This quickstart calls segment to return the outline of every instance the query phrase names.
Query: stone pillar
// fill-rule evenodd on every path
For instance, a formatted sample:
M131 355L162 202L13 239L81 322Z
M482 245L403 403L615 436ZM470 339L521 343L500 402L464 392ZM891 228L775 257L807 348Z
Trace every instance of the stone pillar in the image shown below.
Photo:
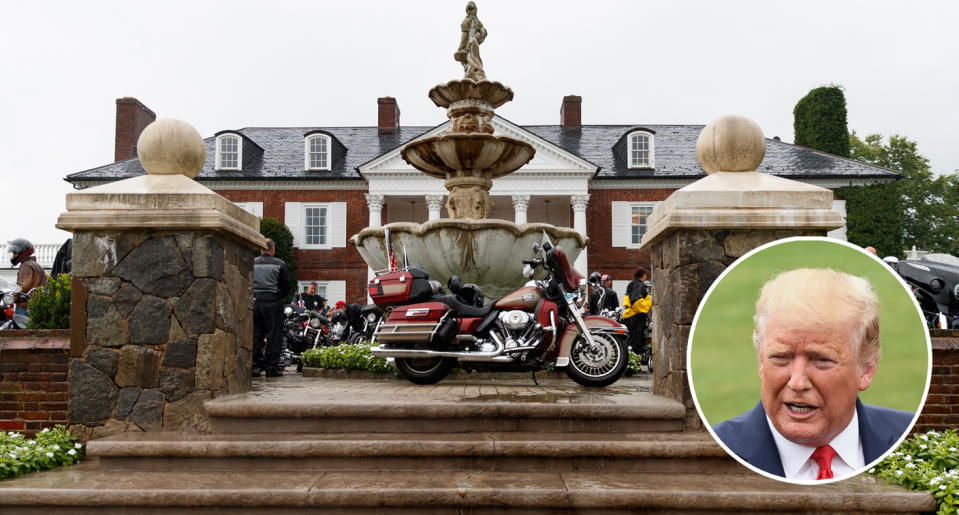
M201 170L206 155L203 140L193 127L176 119L158 120L144 130L137 144L141 162L149 174L68 194L66 201L67 212L60 215L57 227L74 232L68 420L72 431L85 439L122 431L205 430L209 427L202 402L223 394L248 391L251 384L253 258L266 243L258 231L259 219L191 179Z
M366 194L365 196L368 206L370 214L369 217L369 227L380 227L382 224L382 213L385 197L384 195L370 194Z
M586 210L590 196L588 193L584 195L571 195L570 200L573 211L573 229L585 237L587 232ZM587 251L585 248L574 262L574 268L583 275L587 277Z
M444 195L425 195L425 199L428 209L428 220L435 220L440 218L441 212L444 202Z
M512 195L512 202L514 209L514 221L517 225L521 225L527 223L527 215L528 207L531 197L530 195Z
M652 266L654 393L684 402L687 408L687 429L700 429L702 425L692 400L687 376L686 351L691 325L698 305L711 285L728 265L750 250L768 242L789 236L822 236L843 223L840 214L832 209L833 194L830 190L757 172L765 154L765 141L761 129L751 120L737 116L724 116L703 128L696 146L698 160L708 176L677 191L655 208L649 218L650 229L643 237L642 248L651 252Z

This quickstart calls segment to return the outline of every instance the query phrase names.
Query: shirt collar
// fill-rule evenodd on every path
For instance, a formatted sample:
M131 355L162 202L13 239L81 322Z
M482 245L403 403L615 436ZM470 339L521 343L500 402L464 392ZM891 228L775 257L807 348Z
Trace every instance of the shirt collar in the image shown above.
M768 415L765 418L774 438L786 478L797 478L801 470L809 461L816 448L795 443L787 439L777 431ZM854 411L851 421L829 444L836 452L838 457L842 459L851 469L860 469L865 465L859 437L858 412Z

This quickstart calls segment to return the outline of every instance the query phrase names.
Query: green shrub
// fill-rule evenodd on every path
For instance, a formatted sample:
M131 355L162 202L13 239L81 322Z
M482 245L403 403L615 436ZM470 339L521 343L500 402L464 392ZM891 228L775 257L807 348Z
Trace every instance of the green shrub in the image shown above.
M54 468L79 462L83 457L84 449L82 444L62 426L58 425L53 430L45 429L38 433L34 439L28 439L21 434L12 432L0 432L0 479L6 479L30 472Z
M292 233L288 227L274 218L263 217L260 222L260 232L263 236L274 240L275 246L275 257L284 261L286 265L291 279L294 285L296 284L296 266L294 258L293 241L293 237ZM294 286L285 298L285 302L289 302L296 292Z
M959 435L954 428L943 432L930 431L907 438L895 451L868 472L892 483L898 484L913 490L925 490L934 495L939 503L939 514L959 514L959 449Z
M68 329L70 325L70 312L71 278L69 274L61 274L50 279L47 285L34 291L30 298L28 311L30 316L28 328L33 329Z
M387 363L386 359L373 356L370 350L372 344L367 341L351 345L347 344L313 349L306 351L301 356L304 366L317 368L351 370L366 370L374 372L391 372L396 373L396 369Z
M642 373L641 364L642 366L641 356L635 353L631 350L629 350L629 357L626 372L625 370L625 375L630 376Z

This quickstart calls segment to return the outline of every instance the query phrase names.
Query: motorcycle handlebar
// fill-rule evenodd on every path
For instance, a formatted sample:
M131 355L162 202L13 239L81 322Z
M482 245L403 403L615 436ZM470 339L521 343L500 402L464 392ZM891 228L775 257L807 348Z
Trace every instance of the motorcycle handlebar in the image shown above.
M539 266L543 264L543 260L541 259L532 259L530 260L522 260L523 263L526 264L534 266Z

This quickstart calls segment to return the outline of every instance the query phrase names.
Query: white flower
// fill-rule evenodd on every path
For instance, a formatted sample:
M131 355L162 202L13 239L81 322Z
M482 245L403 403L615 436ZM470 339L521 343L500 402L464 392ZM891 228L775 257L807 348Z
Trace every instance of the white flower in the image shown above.
M47 433L49 430L49 428L45 428L40 432L43 433Z
M80 449L82 448L82 444L80 443L75 443L74 448L76 449Z
M51 458L55 455L51 452L47 452L46 455L47 457L51 457Z
M955 447L950 447L948 450L951 452L956 452L957 450L957 448Z
M909 463L904 466L907 468L915 468L915 464L911 463Z
M910 455L906 455L905 458L906 461L912 461L912 456Z
M896 475L900 475L899 476L903 475L903 471L901 470L896 470Z
M52 444L52 449L55 450L60 450L60 447L58 445L54 444L53 446Z
M915 461L918 463L922 463L924 460L920 458L919 458Z
M924 441L928 441L928 436L924 435L920 435L920 438Z
M76 450L72 449L70 449L67 453L68 455L73 456L76 454Z
M924 450L927 449L927 445L923 444L922 445L921 443L920 448Z
M947 488L947 486L945 485L940 485L939 488L941 490L946 490Z
M943 479L944 478L938 476L933 478L930 481L930 485L933 486L942 481Z

